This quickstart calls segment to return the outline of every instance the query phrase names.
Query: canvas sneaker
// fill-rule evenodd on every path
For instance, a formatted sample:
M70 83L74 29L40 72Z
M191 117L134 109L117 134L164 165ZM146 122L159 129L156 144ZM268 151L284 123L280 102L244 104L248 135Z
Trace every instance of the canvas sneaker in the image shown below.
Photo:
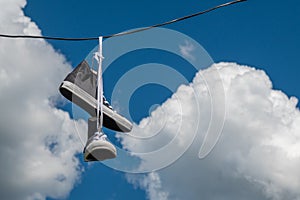
M115 158L117 156L117 152L115 146L108 140L106 135L101 131L102 132L96 132L93 136L88 139L86 146L84 149L84 159L86 162L95 161L103 161L103 160Z
M97 98L96 100L97 92L97 73L89 67L88 63L84 60L70 73L69 73L60 86L59 89L62 95L72 102L76 104L80 107L86 111L92 116L96 116L97 112ZM104 99L102 109L103 107L103 126L112 130L123 132L130 132L132 128L132 123L127 119L118 113L112 108L107 100L103 97Z

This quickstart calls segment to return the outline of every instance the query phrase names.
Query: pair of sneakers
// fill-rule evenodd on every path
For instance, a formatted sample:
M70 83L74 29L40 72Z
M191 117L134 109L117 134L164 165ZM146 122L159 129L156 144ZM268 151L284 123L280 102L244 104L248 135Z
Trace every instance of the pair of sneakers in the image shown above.
M86 111L93 117L89 118L94 122L97 115L97 73L93 70L90 67L86 61L82 61L71 73L69 73L60 86L59 89L62 95L66 98L80 107ZM116 157L116 150L114 146L108 141L106 136L101 130L100 132L96 130L96 123L90 123L89 119L89 135L88 140L84 149L84 157L85 161L92 161L99 160L99 161ZM113 109L103 95L103 126L112 130L122 132L130 132L132 128L132 123ZM91 130L93 130L95 134L90 134Z

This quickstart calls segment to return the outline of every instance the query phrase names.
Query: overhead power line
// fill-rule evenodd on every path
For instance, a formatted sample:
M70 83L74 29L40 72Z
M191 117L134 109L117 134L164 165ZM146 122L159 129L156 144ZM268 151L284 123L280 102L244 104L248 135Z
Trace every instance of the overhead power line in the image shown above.
M215 10L220 8L247 1L248 0L237 0L222 4L219 5L206 10L202 11L189 15L179 18L174 19L170 21L165 22L158 24L153 25L146 27L140 28L133 30L118 33L109 35L103 36L103 38L108 38L120 36L127 35L148 30L153 28L160 27L171 24L181 21L198 16ZM98 37L93 37L79 38L59 37L46 36L28 35L16 35L4 34L0 34L0 37L9 38L25 38L30 39L28 38L35 39L42 39L53 40L74 41L80 41L97 40L100 38Z

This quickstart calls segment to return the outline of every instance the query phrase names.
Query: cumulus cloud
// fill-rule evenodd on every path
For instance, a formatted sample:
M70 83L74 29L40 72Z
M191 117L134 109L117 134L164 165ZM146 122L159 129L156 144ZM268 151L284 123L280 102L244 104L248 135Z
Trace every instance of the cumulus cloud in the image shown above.
M62 55L58 53L44 40L38 40L8 39L0 38L0 100L1 106L0 127L0 195L2 199L22 200L27 199L45 199L46 197L61 198L66 197L80 177L82 169L76 156L82 149L82 145L78 139L75 123L67 113L54 107L54 101L57 97L59 84L71 69ZM11 34L27 34L40 35L41 31L31 19L25 16L22 9L26 5L26 0L0 0L0 32ZM86 129L85 121L76 121L78 132L85 133Z
M128 182L136 186L142 187L143 188L147 188L148 194L150 199L167 200L168 198L168 193L162 190L161 182L160 179L159 175L155 172L152 172L147 175L143 175L142 177L144 178L138 178L138 180L134 174L126 174L126 179L127 177Z
M229 199L233 200L245 199L300 200L300 113L297 107L298 100L294 97L287 97L283 92L272 89L272 83L264 71L232 63L219 63L197 73L192 83L179 87L177 92L147 118L143 119L139 125L135 126L132 134L152 138L146 142L141 139L134 139L121 135L123 146L140 158L140 168L154 164L150 162L161 162L169 156L173 156L172 152L183 151L184 153L178 160L171 165L154 173L146 175L132 175L128 177L129 182L146 190L150 199L199 199L214 200ZM215 112L210 105L211 97L209 90L215 84L223 84L226 96L226 117L221 137L212 152L202 160L198 158L199 150L211 119L211 114ZM147 154L168 145L172 141L178 145L171 146L169 155L156 160L143 154L133 153L140 152ZM183 144L192 138L193 142L186 152ZM216 71L222 76L220 80L214 79ZM158 182L155 187L148 183ZM196 129L196 135L194 139L192 135ZM199 113L194 110L199 106ZM158 132L157 127L163 127ZM152 142L155 137L159 139ZM181 114L177 111L182 109Z

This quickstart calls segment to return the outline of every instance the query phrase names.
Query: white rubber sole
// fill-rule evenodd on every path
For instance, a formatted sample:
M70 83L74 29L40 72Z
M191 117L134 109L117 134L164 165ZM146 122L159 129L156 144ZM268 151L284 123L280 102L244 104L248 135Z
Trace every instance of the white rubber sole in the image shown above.
M86 147L84 155L84 159L86 162L95 161L102 161L104 160L116 158L117 154L116 148L110 142L103 140L98 140L92 142Z
M78 97L84 97L84 99L80 98L83 100L93 108L96 109L97 107L97 100L89 94L79 87L71 82L67 81L63 81L61 88L68 90ZM103 106L103 113L115 121L120 128L126 132L130 132L132 129L132 123L124 117L120 115L116 112L112 110L105 106Z

